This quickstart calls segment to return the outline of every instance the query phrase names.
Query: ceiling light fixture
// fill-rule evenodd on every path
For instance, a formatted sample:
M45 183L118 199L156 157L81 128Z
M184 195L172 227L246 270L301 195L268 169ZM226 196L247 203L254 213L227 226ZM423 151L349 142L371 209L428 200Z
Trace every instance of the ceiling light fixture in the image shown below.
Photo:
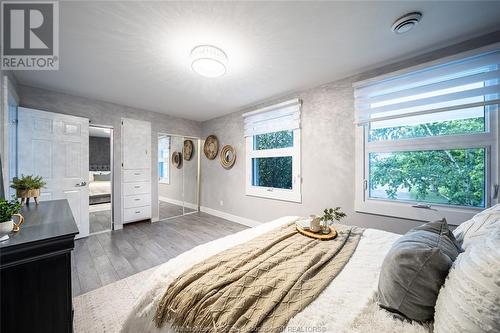
M405 15L396 20L392 26L392 31L396 33L397 34L402 34L407 32L414 28L419 22L420 21L422 17L422 13L418 12L413 12Z
M192 49L191 54L191 59L192 61L191 66L194 72L198 73L200 75L210 78L214 78L222 76L226 73L227 67L228 59L224 51L214 46L210 45L198 45Z

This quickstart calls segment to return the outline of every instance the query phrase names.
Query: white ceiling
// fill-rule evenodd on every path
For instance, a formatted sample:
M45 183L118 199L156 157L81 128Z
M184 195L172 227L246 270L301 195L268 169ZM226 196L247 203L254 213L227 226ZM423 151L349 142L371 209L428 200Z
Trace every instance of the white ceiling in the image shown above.
M427 1L421 2L404 1L396 2L273 2L60 2L60 71L19 71L14 74L20 83L54 90L201 121L232 112L270 97L332 81L382 65L499 29L500 2ZM190 70L189 52L197 44L213 44L223 49L229 57L228 73L221 78L211 79L201 77ZM398 35L391 32L391 24L400 16L411 11L422 11L423 17L421 24L408 34Z

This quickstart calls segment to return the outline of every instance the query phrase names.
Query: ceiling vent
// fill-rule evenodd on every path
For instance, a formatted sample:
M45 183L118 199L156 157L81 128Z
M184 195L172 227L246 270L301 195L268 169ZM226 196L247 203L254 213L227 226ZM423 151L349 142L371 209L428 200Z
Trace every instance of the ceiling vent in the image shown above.
M392 26L392 31L396 33L397 34L402 34L407 32L414 28L422 18L422 14L419 12L413 12L403 16L396 20Z

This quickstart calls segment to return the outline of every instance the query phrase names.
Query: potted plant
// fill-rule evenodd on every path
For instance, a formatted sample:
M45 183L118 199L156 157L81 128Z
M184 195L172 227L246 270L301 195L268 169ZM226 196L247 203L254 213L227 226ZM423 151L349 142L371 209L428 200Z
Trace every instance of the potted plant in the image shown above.
M19 213L21 207L21 203L19 203L14 197L10 202L4 199L0 199L0 234L6 234L12 231L19 231L19 227L24 221L24 219ZM19 223L16 223L12 220L13 216L19 217Z
M323 221L322 229L322 233L326 234L330 233L330 225L334 220L338 222L347 215L345 213L341 211L341 207L338 207L334 208L325 208L323 212L325 214L321 217L321 221Z
M17 198L21 198L21 204L28 203L30 198L33 197L37 205L39 203L38 199L40 195L40 189L45 186L46 183L41 176L37 176L29 175L27 176L21 175L21 178L14 177L11 188L16 189Z

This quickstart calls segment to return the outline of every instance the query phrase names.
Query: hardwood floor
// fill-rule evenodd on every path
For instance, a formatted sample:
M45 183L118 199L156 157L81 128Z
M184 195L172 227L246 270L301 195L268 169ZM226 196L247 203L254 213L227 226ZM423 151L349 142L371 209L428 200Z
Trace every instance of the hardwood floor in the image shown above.
M186 251L200 244L246 229L246 226L203 213L195 213L165 221L153 223L139 223L127 225L121 230L97 234L76 241L75 249L72 253L72 280L73 296L77 296L165 262L181 253Z

